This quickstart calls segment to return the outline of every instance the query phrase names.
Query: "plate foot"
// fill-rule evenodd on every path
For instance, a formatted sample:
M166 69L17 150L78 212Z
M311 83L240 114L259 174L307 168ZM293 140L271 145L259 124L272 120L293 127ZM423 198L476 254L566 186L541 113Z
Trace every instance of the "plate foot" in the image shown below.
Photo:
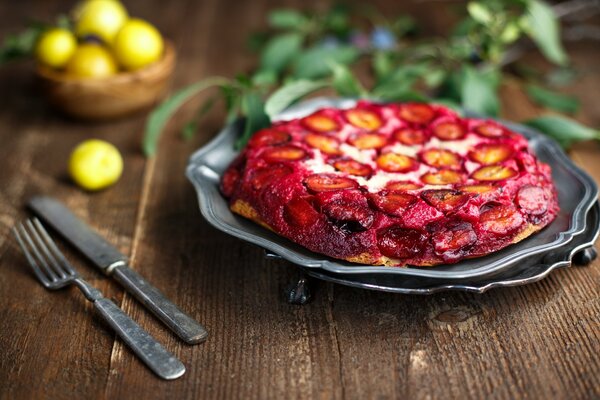
M312 287L313 285L312 279L307 275L303 273L300 277L294 280L286 290L286 297L289 304L300 305L304 305L311 301L313 293Z
M597 251L595 247L590 247L585 249L584 249L575 254L573 258L573 262L578 265L584 266L589 265L592 261L596 259L598 255Z

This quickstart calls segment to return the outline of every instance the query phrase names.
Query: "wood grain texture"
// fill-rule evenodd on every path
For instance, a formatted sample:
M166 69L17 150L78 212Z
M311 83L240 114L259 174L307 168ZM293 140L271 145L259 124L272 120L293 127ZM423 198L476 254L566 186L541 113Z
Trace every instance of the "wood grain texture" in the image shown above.
M183 175L188 156L217 132L223 118L219 111L210 115L192 141L181 141L177 132L193 111L193 103L177 114L161 141L156 159L145 161L138 150L145 116L96 125L62 119L43 103L33 86L31 65L20 63L0 68L0 188L0 399L86 398L203 399L223 398L424 399L448 398L541 399L587 399L600 397L600 263L558 271L539 283L521 287L494 290L482 295L452 292L426 296L393 295L318 282L315 301L303 307L287 305L282 293L298 272L285 262L265 260L260 249L218 232L204 221L198 212L195 194ZM165 382L154 377L98 319L76 290L49 293L34 281L8 232L12 224L28 215L23 207L29 197L40 192L58 197L128 255L135 269L210 330L208 342L197 346L185 346L115 283L100 275L68 248L62 247L84 275L185 362L188 371L180 380ZM252 66L255 61L245 49L247 33L264 26L265 11L276 6L323 7L320 2L295 0L222 2L217 0L172 2L133 0L126 3L132 14L152 21L176 44L179 57L174 83L177 87L209 75L231 76ZM125 174L115 188L91 195L75 188L65 176L65 161L75 144L88 137L99 137L115 143L125 155ZM600 112L596 100L600 79L600 53L592 42L568 47L581 78L566 90L579 96L584 106L576 118L600 127ZM21 1L0 3L0 38L18 28L25 17L47 18L72 6L68 1ZM442 6L418 3L377 1L387 14L411 9L429 32L443 33L450 21ZM509 82L503 88L505 118L524 120L541 112L525 98L517 82ZM597 142L576 145L570 156L600 182L600 147ZM540 63L538 56L531 54L531 63Z

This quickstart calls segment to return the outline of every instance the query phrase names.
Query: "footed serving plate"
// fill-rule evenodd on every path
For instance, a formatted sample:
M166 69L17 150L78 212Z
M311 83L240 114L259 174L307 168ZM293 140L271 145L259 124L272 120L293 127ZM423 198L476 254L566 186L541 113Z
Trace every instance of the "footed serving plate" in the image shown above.
M543 230L522 241L487 256L462 261L455 264L432 267L386 267L355 264L334 259L312 252L252 222L234 214L229 209L228 202L219 192L219 177L238 153L234 148L234 142L242 131L243 121L238 122L227 126L209 143L192 155L185 173L196 189L201 213L211 225L224 232L262 247L273 254L301 267L311 276L349 285L396 292L427 293L447 289L473 290L481 292L491 287L522 284L545 277L551 270L570 262L575 255L592 246L599 229L597 206L592 210L598 196L598 189L592 178L572 163L556 142L528 127L505 121L498 121L528 138L530 147L539 159L551 166L561 209L556 219ZM302 117L322 107L350 108L355 104L355 100L343 99L318 98L297 104L279 115L277 121ZM528 266L530 273L523 272Z

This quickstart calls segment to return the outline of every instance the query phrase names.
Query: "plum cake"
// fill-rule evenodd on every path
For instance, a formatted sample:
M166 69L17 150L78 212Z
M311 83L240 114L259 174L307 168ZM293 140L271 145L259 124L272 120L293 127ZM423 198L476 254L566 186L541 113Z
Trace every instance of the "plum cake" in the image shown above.
M493 120L462 117L444 106L420 103L380 104L361 100L351 109L323 108L303 118L277 122L255 133L243 150L222 175L221 190L230 203L231 210L317 253L361 264L399 266L429 266L454 263L466 258L480 257L520 241L549 224L558 214L558 201L549 166L536 159L524 137Z

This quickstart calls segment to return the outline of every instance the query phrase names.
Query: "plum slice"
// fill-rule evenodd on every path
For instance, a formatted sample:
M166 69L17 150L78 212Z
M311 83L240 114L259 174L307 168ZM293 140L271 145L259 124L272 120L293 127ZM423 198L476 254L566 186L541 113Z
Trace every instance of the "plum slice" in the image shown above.
M469 154L469 158L474 161L484 165L488 165L500 163L508 159L513 155L513 151L512 147L506 144L478 144Z
M313 174L305 178L304 182L308 189L314 192L320 192L341 190L357 188L359 183L349 178L331 174Z
M397 192L382 192L369 194L372 202L377 208L386 213L393 216L402 216L405 210L417 200L416 196L407 193Z
M306 157L306 151L299 147L292 145L283 145L266 149L262 154L265 160L270 163L274 163L290 161L296 161L302 159Z
M544 214L547 210L547 199L548 201L546 190L540 187L531 185L526 185L519 190L516 196L516 203L522 210L528 214L536 216Z
M452 170L443 169L436 172L429 172L421 176L421 179L424 183L432 185L438 185L455 184L460 183L464 180L461 174L457 172Z
M497 234L507 234L517 229L523 224L524 220L520 212L514 207L510 205L497 205L480 214L480 223L483 230Z
M423 249L427 242L428 238L427 234L422 231L414 229L408 229L395 226L377 232L377 240L378 246L382 254L388 257L398 259L411 258L420 255L423 251Z
M308 145L321 151L329 155L339 155L342 153L339 149L339 141L335 138L328 136L320 134L312 133L308 133L304 139Z
M378 149L384 147L387 143L387 138L383 135L372 133L364 133L362 134L354 135L348 140L351 144L357 148L362 150L373 149Z
M303 197L297 197L288 202L284 207L284 217L290 225L303 228L311 226L318 222L320 215L311 204L310 197L305 198Z
M363 164L351 159L341 159L343 160L338 160L333 163L333 166L339 171L347 173L351 175L360 176L368 176L372 173L372 169L370 166Z
M440 139L445 141L462 139L465 136L466 132L463 126L456 122L450 121L442 122L438 124L433 127L433 131L434 135Z
M250 147L259 148L257 147L272 146L286 143L291 140L291 136L289 133L279 130L266 128L268 129L263 129L255 133L251 138L248 143Z
M415 103L405 104L400 107L399 114L400 118L410 123L419 124L426 124L432 121L436 114L434 110L429 106L425 104Z
M460 168L461 164L461 157L457 154L451 151L443 149L427 149L420 154L420 158L424 163L433 167L440 168L446 168L455 169Z
M461 221L447 223L433 233L432 240L436 253L441 254L452 252L456 252L464 248L473 244L477 241L477 236L470 223Z
M473 172L471 176L475 179L481 181L499 181L509 179L516 176L518 173L517 171L509 167L500 165L491 165L480 168Z
M359 190L347 190L343 191L320 193L317 195L321 209L335 225L344 230L350 232L359 232L369 229L373 223L374 219L373 211L369 208L365 196Z
M274 165L261 168L257 169L253 171L250 178L250 182L252 186L255 190L260 190L266 187L274 182L279 180L292 172L291 168L285 165Z
M472 195L455 190L447 189L435 189L431 190L424 190L421 195L426 202L439 210L443 212L450 212L460 207L466 203Z
M322 113L317 113L303 119L302 122L304 126L311 130L318 132L328 132L335 131L339 130L340 126L336 120Z
M394 132L394 138L401 143L407 145L415 145L422 144L426 142L428 138L427 134L423 130L419 129L407 128L402 128Z
M490 122L485 122L475 127L475 131L482 136L490 138L498 138L504 136L504 128L494 123Z
M387 153L379 156L376 161L377 165L382 169L388 172L394 172L401 173L411 171L417 169L418 165L417 161L413 158L405 155L394 153Z
M397 191L416 190L421 189L422 185L408 181L394 181L387 183L386 188L387 189L391 191Z
M489 184L481 184L477 185L468 185L460 186L458 189L464 192L478 194L482 194L490 192L496 189L495 188L495 187Z
M381 127L382 123L381 119L378 114L372 111L367 110L363 109L354 109L346 111L345 115L347 120L353 125L360 128L371 131L375 130Z

